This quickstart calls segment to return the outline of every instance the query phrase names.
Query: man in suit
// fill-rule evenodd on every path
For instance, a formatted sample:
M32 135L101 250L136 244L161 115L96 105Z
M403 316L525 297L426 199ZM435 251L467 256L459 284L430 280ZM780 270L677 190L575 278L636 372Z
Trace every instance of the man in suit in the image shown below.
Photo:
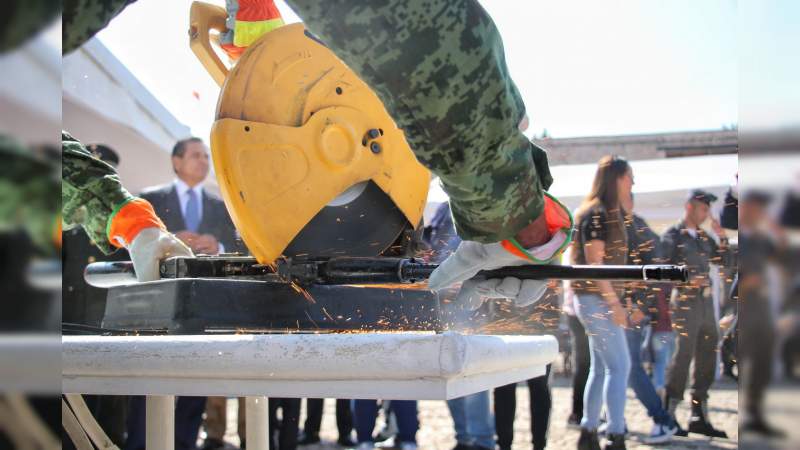
M223 202L220 198L204 190L202 185L209 173L209 158L208 149L201 139L194 137L178 141L173 148L172 159L173 168L177 177L172 183L145 190L140 196L151 202L156 212L170 231L191 248L195 254L215 254L240 250L236 243L236 231Z
M194 253L212 255L243 250L236 242L236 230L221 199L204 190L202 185L209 173L209 156L207 147L200 138L190 137L176 143L172 151L172 163L176 178L172 183L145 190L140 196L149 201L170 232L191 248ZM175 450L195 450L203 413L206 408L206 397L180 397L177 401L175 413ZM143 397L131 398L131 409L129 419L129 433L126 450L144 450L144 436L145 410ZM224 411L225 398L209 398L210 407L221 403ZM208 436L215 445L221 443L222 436ZM225 420L223 415L222 424L223 436ZM218 429L209 425L209 429Z

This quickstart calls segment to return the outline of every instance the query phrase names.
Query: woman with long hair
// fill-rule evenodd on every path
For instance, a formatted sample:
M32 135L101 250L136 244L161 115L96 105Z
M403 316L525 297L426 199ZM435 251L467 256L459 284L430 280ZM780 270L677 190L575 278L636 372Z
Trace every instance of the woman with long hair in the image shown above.
M572 281L575 296L575 311L589 338L590 370L584 394L584 408L578 450L596 450L600 448L597 432L601 410L605 403L607 414L607 442L605 449L625 449L625 428L624 413L630 365L630 359L624 328L627 324L628 314L621 301L623 297L623 285L606 281ZM576 232L571 251L572 264L626 264L628 253L627 237L621 204L631 193L633 178L631 167L625 159L614 156L605 156L600 160L590 192L575 214Z

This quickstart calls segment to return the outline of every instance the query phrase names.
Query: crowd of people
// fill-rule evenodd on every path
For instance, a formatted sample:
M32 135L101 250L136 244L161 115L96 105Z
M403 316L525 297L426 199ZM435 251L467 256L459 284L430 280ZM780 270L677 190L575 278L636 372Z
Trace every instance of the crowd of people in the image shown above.
M712 291L725 289L714 282L712 272L735 267L734 254L724 229L710 211L717 197L699 188L687 193L683 217L659 236L635 210L632 189L635 178L630 164L623 158L608 155L600 160L590 193L574 213L574 239L564 258L571 264L647 264L661 262L688 265L690 282L682 285L634 283L575 281L552 285L534 306L514 308L514 314L536 317L542 333L555 333L560 323L570 328L574 373L572 411L566 419L568 426L581 430L577 449L598 449L604 435L607 449L625 449L627 387L631 388L653 421L652 430L644 441L653 445L669 442L673 436L694 433L720 438L726 434L713 426L708 412L709 392L718 370L719 325ZM201 139L191 138L176 143L171 156L176 179L167 185L147 190L141 195L149 200L170 231L197 253L216 254L226 251L246 251L219 198L201 187L209 172L208 149ZM392 435L394 447L405 450L416 449L417 404L413 401L336 400L338 445L368 449ZM454 422L457 450L510 449L513 439L516 383L446 402ZM181 397L176 404L176 449L194 449L202 428L206 428L202 450L225 449L226 398ZM301 399L270 399L270 424L276 449L287 450L319 442L323 399L307 399L305 426L300 426ZM128 450L144 449L144 400L133 396L125 402L118 399L89 399L97 410L126 409L126 414L105 414L106 429ZM448 203L441 205L423 233L428 260L440 262L460 245ZM532 442L534 450L545 449L552 401L548 382L552 368L549 364L545 375L527 381L530 397ZM68 270L90 245L69 233L64 241L65 283L79 287L82 283L69 279ZM692 366L691 417L685 427L676 420L676 408L683 399ZM72 314L98 321L96 301L65 299L65 304L87 308L81 311L65 311L65 322ZM239 434L242 448L246 447L243 399L239 399ZM120 161L110 148L97 147L98 156L116 164ZM389 427L381 432L374 430L381 405ZM739 204L732 189L722 210L727 214ZM768 429L755 405L749 417L764 429ZM744 199L745 212L753 210L754 195ZM64 295L88 296L85 286ZM560 309L562 314L547 318L540 312ZM473 311L458 311L467 322ZM701 226L709 219L713 234ZM491 301L481 308L494 309Z

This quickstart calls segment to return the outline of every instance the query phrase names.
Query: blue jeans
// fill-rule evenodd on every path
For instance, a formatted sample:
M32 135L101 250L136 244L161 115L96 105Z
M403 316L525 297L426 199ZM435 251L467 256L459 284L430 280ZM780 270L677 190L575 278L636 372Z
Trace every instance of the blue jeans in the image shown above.
M667 368L672 358L675 348L675 334L673 331L661 332L653 332L650 342L653 355L653 368L652 381L656 389L664 389L666 384L666 374Z
M610 315L610 310L606 302L601 296L594 294L576 295L575 307L577 316L585 328L589 339L590 355L590 370L584 394L584 411L581 427L592 431L598 427L601 410L605 403L608 419L608 434L624 434L625 430L624 412L626 400L626 392L631 364L624 329L612 322Z
M635 391L636 396L647 410L648 414L656 423L664 425L671 425L671 419L669 413L665 410L652 382L645 371L642 362L642 344L645 338L645 333L641 327L631 327L625 330L630 356L631 368L629 376L629 385Z
M462 397L448 400L447 404L454 422L457 443L472 446L478 446L490 449L495 449L494 436L495 432L494 423L491 411L489 391L485 391Z
M419 427L417 415L417 402L412 400L391 400L391 409L394 413L397 421L398 429L396 440L399 443L405 442L416 443L416 433ZM373 433L378 412L377 400L353 400L353 411L354 423L359 443L370 442L374 442Z

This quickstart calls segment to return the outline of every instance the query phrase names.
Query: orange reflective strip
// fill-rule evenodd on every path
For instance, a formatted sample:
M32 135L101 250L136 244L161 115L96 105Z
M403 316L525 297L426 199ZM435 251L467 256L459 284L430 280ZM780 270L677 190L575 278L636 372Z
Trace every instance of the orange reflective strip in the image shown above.
M550 238L560 231L563 231L566 235L564 242L559 249L555 252L550 260L563 253L567 245L571 242L572 236L573 219L568 209L550 194L545 191L544 198L544 206L543 213L545 217L546 224ZM501 241L501 244L505 250L520 258L537 262L543 262L534 257L513 238Z
M543 215L544 213L549 235L554 235L557 231L572 228L572 219L566 207L561 204L547 193L544 196L544 206Z
M502 247L507 251L522 259L531 259L528 254L525 253L510 240L506 239L501 242Z
M280 19L281 15L278 9L272 0L239 0L237 13L235 19L238 21L259 21L273 19Z
M116 247L123 247L128 246L141 230L146 228L155 227L165 230L167 229L161 220L156 214L151 204L146 200L139 198L134 198L119 206L117 211L109 218L107 229L107 234L110 244Z
M235 45L231 44L221 44L220 46L226 53L231 59L235 60L239 58L243 54L247 47L239 47Z
M52 237L55 244L59 250L62 246L62 217L59 213L56 218L56 221L54 225L53 233Z

